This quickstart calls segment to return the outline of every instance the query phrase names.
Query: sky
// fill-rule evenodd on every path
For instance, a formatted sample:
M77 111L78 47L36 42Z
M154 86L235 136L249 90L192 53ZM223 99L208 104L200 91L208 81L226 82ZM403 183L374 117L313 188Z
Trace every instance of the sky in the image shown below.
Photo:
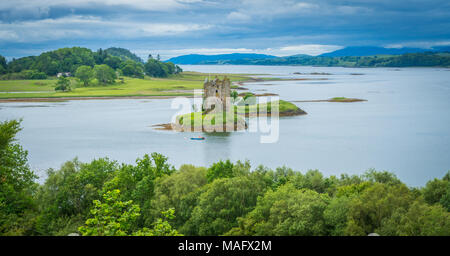
M281 56L300 54L318 55L348 46L380 46L393 48L410 47L430 48L434 46L450 45L450 1L446 0L300 0L119 0L0 0L0 54L8 58L37 55L45 51L66 47L79 46L95 50L99 48L120 47L129 49L145 59L148 54L160 54L162 59L187 54L260 53Z

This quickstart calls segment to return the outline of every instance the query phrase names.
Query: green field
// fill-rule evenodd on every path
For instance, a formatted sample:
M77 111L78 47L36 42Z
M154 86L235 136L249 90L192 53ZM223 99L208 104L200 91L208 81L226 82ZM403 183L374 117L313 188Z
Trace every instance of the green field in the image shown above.
M72 97L119 97L142 96L188 96L193 94L191 90L203 88L203 81L208 77L213 78L217 75L221 78L225 75L233 82L237 82L252 81L257 80L248 74L209 74L193 72L183 72L182 74L174 75L167 78L154 78L146 77L143 79L124 77L124 84L117 80L116 84L103 86L93 86L83 87L75 78L71 78L72 91L68 92L57 92L54 90L57 81L55 78L44 80L0 80L0 99L10 99L15 98L19 99L34 98L49 98ZM259 80L270 80L267 78L262 78Z

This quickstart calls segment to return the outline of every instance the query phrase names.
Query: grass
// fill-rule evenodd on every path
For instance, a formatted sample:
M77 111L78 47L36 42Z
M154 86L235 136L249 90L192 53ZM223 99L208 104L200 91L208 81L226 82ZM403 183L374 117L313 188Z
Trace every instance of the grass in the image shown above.
M365 101L365 100L353 98L339 97L335 97L330 99L327 101L334 102L354 102Z
M216 74L211 74L192 72L184 72L177 75L173 75L167 78L152 78L148 77L141 79L125 77L123 83L118 82L112 85L102 86L91 86L87 87L75 86L79 83L73 78L71 78L74 89L69 92L57 92L54 90L57 79L39 80L8 80L0 81L0 99L15 98L48 98L71 97L116 97L139 96L189 96L193 94L190 90L203 88L203 82L209 75L212 79ZM227 76L232 81L251 81L256 80L249 75L241 74L217 74L220 77ZM268 78L264 78L266 81Z
M202 114L202 112L194 112L178 116L177 118L178 124L182 125L186 124L186 120L190 121L192 127L200 127L204 124L209 124L216 125L216 121L222 114L222 124L236 124L240 121L244 121L244 116L255 115L259 114L261 109L266 109L268 114L272 113L272 104L278 104L279 108L279 112L280 116L287 115L294 113L300 114L302 110L292 103L280 100L261 104L248 105L242 106L234 106L234 114L231 112L226 112L206 114Z
M280 101L276 101L260 104L251 105L239 106L235 106L235 111L240 114L251 115L255 114L260 113L260 109L262 110L266 109L267 113L271 113L272 111L272 104L278 103L279 114L282 115L290 113L294 113L302 110L299 108L294 104L283 100L278 100Z
M178 117L177 118L180 125L186 124L186 120L187 120L191 122L191 126L196 127L201 126L204 124L209 124L216 125L216 121L220 119L222 119L222 124L235 124L239 122L237 121L244 121L243 117L235 114L234 116L232 112L211 113L209 114L203 114L200 112L194 112L186 114L185 114Z

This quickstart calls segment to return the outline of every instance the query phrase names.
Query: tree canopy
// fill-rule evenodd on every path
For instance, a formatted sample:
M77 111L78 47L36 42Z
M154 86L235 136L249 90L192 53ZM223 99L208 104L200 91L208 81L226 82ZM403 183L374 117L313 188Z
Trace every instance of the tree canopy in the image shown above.
M73 47L71 48L63 48L52 51L45 52L37 56L31 56L14 59L8 63L3 56L0 56L0 79L42 79L62 73L70 72L71 74L75 75L78 68L86 66L93 68L97 65L106 65L112 69L121 73L126 76L142 78L146 75L156 77L165 77L182 72L180 67L169 62L166 63L152 58L149 63L143 63L142 59L138 57L127 49L119 48L99 49L95 52L87 48L79 47Z
M209 168L184 165L177 169L169 164L169 159L157 152L138 158L134 164L121 164L104 157L83 163L76 159L67 162L57 169L49 169L43 185L35 183L36 177L27 164L27 153L14 139L20 128L20 121L4 121L0 125L0 235L65 235L76 232L82 235L304 235L352 235L365 236L373 232L383 235L406 236L450 235L449 188L450 171L444 177L431 180L422 188L409 188L392 173L370 169L361 175L325 176L317 170L299 172L284 166L273 170L263 166L258 166L252 170L249 162L220 161L212 164Z

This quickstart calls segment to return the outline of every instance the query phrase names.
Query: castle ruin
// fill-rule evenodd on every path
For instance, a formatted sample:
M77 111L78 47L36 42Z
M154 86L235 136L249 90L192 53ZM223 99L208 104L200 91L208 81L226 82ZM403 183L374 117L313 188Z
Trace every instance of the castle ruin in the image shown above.
M221 112L223 111L228 112L231 108L231 102L230 98L231 88L231 84L230 80L226 77L222 80L216 78L210 81L207 77L204 82L203 105L203 113L206 114L212 111Z

